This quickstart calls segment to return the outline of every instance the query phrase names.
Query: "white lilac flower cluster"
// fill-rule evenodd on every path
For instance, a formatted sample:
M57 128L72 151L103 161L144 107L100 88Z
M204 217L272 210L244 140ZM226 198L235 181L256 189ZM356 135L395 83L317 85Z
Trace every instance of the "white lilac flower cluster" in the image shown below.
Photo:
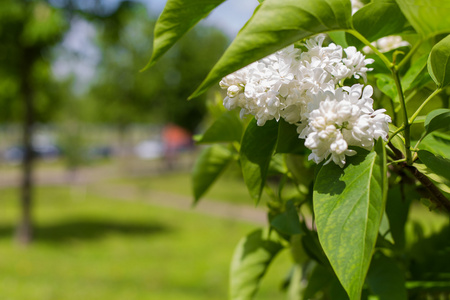
M364 55L353 47L343 48L334 44L323 47L324 35L319 35L303 44L307 50L303 52L292 45L229 75L222 79L220 86L228 91L223 105L228 109L241 108L241 118L246 114L254 115L258 125L262 126L269 120L282 118L289 123L296 124L299 137L305 140L305 146L312 150L309 159L318 163L325 159L332 161L342 167L345 165L345 156L350 156L356 153L347 146L358 146L370 150L374 144L374 139L387 137L390 117L384 114L384 109L373 111L372 87L356 84L351 87L338 87L339 83L350 77L366 79L366 72L372 70L365 65L372 63L373 59L365 59Z

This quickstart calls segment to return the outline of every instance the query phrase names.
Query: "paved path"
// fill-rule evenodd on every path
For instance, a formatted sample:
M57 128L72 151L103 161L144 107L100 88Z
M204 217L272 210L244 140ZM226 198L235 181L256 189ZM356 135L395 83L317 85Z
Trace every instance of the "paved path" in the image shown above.
M259 224L267 224L267 218L266 213L262 207L258 208L251 206L239 205L208 199L202 199L194 208L192 205L192 197L183 196L178 194L154 190L143 190L129 184L116 184L105 182L109 179L116 178L118 171L111 166L105 166L103 167L89 168L81 169L75 174L71 174L65 170L57 169L38 170L34 175L36 185L71 185L81 187L89 187L89 192L100 196L127 201L134 201L138 200L145 201L151 205L167 207L180 210L195 212L217 217L231 219ZM13 187L19 186L20 178L20 173L16 170L9 170L5 172L0 172L0 188Z

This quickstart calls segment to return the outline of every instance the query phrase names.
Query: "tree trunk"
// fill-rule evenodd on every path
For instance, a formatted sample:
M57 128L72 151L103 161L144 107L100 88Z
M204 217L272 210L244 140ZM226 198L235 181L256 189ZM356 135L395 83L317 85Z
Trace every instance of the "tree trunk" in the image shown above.
M33 190L33 174L34 156L32 144L33 130L35 114L33 92L31 82L31 71L33 59L33 53L28 53L32 51L24 51L24 60L21 89L24 108L23 125L23 138L24 156L22 162L22 178L20 186L20 201L21 213L16 233L16 239L19 244L26 245L32 241L33 233L32 216L31 212L32 208Z

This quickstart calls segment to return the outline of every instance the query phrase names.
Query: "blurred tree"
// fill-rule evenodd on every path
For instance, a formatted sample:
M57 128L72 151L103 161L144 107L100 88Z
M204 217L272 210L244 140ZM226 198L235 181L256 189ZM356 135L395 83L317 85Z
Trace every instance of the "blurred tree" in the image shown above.
M151 53L151 42L153 33L154 21L149 20L149 16L144 6L140 3L124 1L115 12L98 20L98 46L103 56L97 69L96 81L92 86L90 98L96 103L92 106L91 118L103 122L109 122L118 126L122 132L132 123L145 122L164 124L169 122L176 124L192 132L199 125L205 112L205 96L192 102L184 101L200 83L207 73L210 67L216 62L228 43L227 38L219 30L208 27L201 27L191 32L152 69L141 73L138 72L146 63Z
M60 97L52 97L52 79L49 58L49 48L60 40L67 27L67 22L61 13L43 1L31 1L3 0L1 4L0 17L0 121L16 121L21 120L23 124L23 138L24 156L22 164L21 199L22 214L17 229L16 236L18 241L23 244L30 243L32 236L32 220L31 216L33 180L32 182L33 159L32 138L34 125L39 121L47 121L57 109Z

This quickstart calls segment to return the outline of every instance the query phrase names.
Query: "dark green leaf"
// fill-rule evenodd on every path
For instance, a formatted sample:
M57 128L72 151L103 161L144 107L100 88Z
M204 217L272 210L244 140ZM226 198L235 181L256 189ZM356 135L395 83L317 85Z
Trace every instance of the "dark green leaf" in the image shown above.
M232 142L236 141L239 142L241 141L243 130L243 126L240 120L233 111L223 113L219 118L218 117L215 121L206 131L203 135L197 142L200 143L209 143Z
M430 75L435 82L439 89L446 86L450 83L450 34L447 37L443 39L433 47L429 56L428 63L428 71ZM448 16L447 14L447 19L450 19Z
M366 38L370 42L374 41L382 37L400 33L404 26L406 20L397 4L394 0L381 0L377 1L374 1L366 5L357 11L353 16L353 27ZM364 44L349 34L347 41L358 48Z
M396 261L380 253L376 253L373 258L367 277L367 280L369 287L379 300L389 300L393 299L398 300L407 299L404 272L401 270Z
M319 264L317 264L314 268L309 278L308 279L308 283L305 289L304 296L305 299L316 299L315 297L318 292L326 289L331 283L335 276L330 270Z
M450 15L450 2L439 0L396 0L405 17L418 33L427 38L437 34L450 31L450 18L447 17Z
M158 20L155 26L152 57L144 70L149 68L154 65L159 58L169 49L189 30L202 19L206 17L212 10L225 1L226 0L168 0L165 7Z
M255 201L259 201L265 183L270 162L276 145L278 129L278 122L275 120L268 121L264 126L258 126L256 121L254 118L249 124L245 132L242 140L240 153L241 165L244 179L251 196Z
M411 203L412 197L407 196L402 194L402 191L399 185L397 185L389 189L388 194L386 205L386 213L389 220L391 232L393 238L397 249L404 249L405 243L405 225L408 217L409 209Z
M317 227L320 242L338 278L352 300L360 298L363 284L368 269L378 233L379 227L384 210L387 189L386 172L386 160L383 143L379 141L376 145L376 152L367 153L360 148L357 155L348 158L347 165L343 169L332 163L323 166L318 173L314 187L313 201Z
M300 234L302 233L302 231L298 213L292 201L287 201L284 212L274 217L272 221L271 220L271 225L281 233L289 235Z
M349 0L265 0L249 21L241 31L198 89L194 93L191 97L196 97L205 91L208 87L217 82L223 77L247 65L295 42L318 33L342 29L349 29L351 25L351 5Z
M450 109L438 109L429 113L426 118L424 125L425 125L426 133L427 134L440 129L444 129L446 131L450 131Z
M229 149L223 146L219 145L213 145L213 146L203 149L196 162L193 169L193 173L192 177L193 181L194 204L198 201L211 186L216 180L219 176L224 170L230 161L232 160L233 154Z
M236 248L232 258L230 274L230 299L235 300L252 300L259 287L260 281L266 272L269 265L275 257L283 248L273 232L268 236L268 232L258 229L245 237L240 241Z
M282 119L280 119L279 123L278 138L276 148L276 153L284 153L301 154L305 154L306 148L304 145L304 140L300 139L297 130L297 126L293 124L288 123Z

